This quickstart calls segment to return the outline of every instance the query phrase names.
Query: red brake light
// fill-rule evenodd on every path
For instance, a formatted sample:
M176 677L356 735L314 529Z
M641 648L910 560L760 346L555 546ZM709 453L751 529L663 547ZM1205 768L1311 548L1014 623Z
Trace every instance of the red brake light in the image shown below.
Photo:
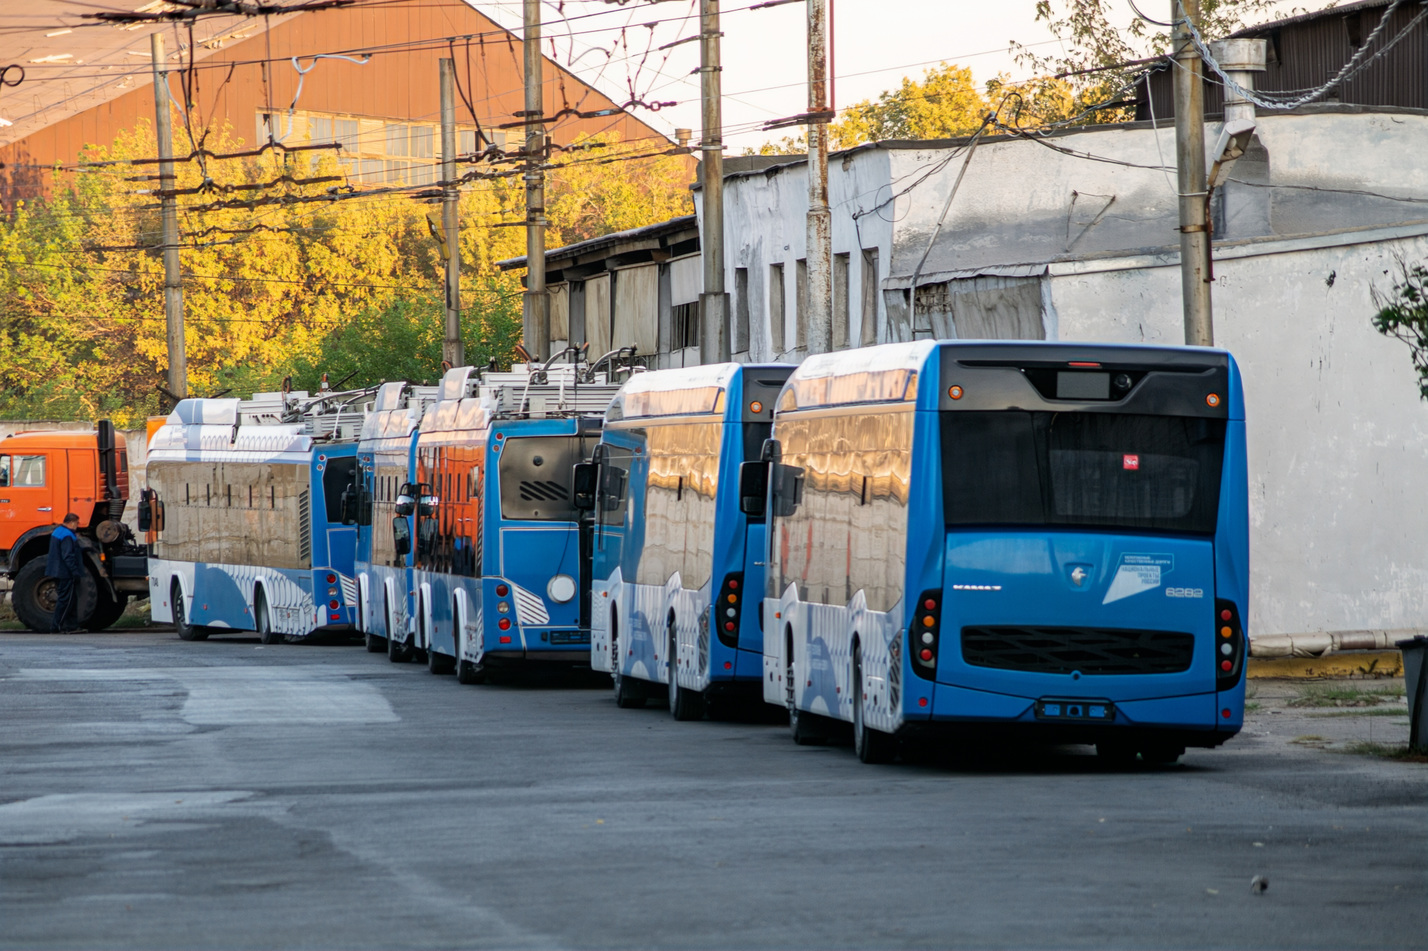
M735 578L730 578L728 582L728 587L732 590L736 590L739 586L738 580Z
M498 628L501 630L509 630L511 626L510 619L502 617L498 622Z
M330 601L329 605L330 609L335 610L340 607L340 602L334 599Z
M337 583L337 575L330 573L326 576L326 580L329 585Z
M933 657L932 650L924 648L920 653L921 659L925 661L931 661Z
M509 587L504 584L498 584L495 590L498 597L506 597L509 593Z
M1100 368L1101 366L1100 362L1082 361L1070 361L1067 365L1072 367L1089 368Z

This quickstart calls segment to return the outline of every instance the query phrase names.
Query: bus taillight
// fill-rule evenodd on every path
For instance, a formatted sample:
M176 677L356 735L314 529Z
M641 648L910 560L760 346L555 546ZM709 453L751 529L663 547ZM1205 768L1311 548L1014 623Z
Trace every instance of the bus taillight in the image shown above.
M1217 599L1216 604L1214 657L1217 669L1217 690L1224 691L1234 687L1240 679L1245 655L1245 636L1237 606L1232 601Z
M714 625L721 643L729 647L737 647L743 594L743 573L739 572L727 576L715 597L712 609Z
M940 612L941 590L926 591L919 597L909 635L909 648L915 672L928 679L935 679L937 654L940 637Z

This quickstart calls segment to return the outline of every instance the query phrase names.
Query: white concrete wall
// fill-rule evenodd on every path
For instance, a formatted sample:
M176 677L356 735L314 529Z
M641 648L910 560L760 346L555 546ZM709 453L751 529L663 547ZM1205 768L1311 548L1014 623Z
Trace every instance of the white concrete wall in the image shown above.
M1316 247L1241 249L1240 256L1215 262L1215 343L1233 352L1245 375L1250 472L1252 596L1249 623L1251 635L1367 631L1428 632L1428 403L1420 399L1408 348L1372 329L1370 287L1387 287L1398 257L1428 260L1428 237ZM1178 262L1171 258L1091 262L1053 267L1050 279L1061 339L1176 344L1183 341Z

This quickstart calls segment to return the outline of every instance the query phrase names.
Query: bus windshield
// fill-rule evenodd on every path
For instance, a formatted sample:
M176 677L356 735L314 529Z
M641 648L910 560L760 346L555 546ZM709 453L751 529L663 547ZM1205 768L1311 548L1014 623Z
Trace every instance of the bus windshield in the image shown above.
M1137 531L1212 534L1216 527L1226 424L1220 419L1107 413L1002 411L953 411L941 413L945 518L949 526L998 525L1097 528Z

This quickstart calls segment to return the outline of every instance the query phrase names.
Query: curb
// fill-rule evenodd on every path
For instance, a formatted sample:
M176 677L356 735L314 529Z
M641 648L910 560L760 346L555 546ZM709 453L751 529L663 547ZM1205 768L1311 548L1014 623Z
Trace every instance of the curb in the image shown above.
M1396 650L1374 650L1331 653L1317 657L1295 657L1249 658L1246 670L1249 679L1295 679L1365 677L1372 678L1403 677L1404 673L1402 654Z

